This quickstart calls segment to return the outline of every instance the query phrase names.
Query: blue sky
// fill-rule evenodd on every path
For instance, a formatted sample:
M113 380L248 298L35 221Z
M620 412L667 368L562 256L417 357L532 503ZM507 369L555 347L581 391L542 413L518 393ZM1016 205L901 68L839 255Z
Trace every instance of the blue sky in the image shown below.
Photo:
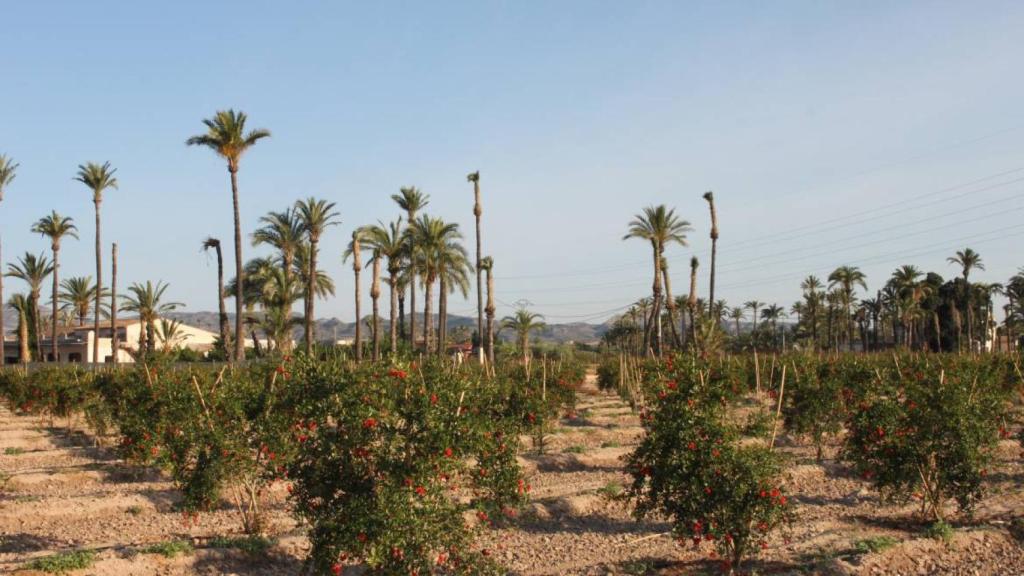
M714 189L721 219L718 295L735 304L751 298L788 305L797 297L800 278L845 264L861 265L874 292L897 265L909 263L952 276L944 257L968 244L981 253L989 269L977 278L1002 282L1021 265L1024 228L1024 5L1013 2L735 2L467 2L463 3L155 2L9 2L0 41L4 62L0 92L0 150L21 162L19 174L0 207L5 263L26 250L43 251L48 244L27 229L53 207L77 220L83 238L63 249L62 276L93 273L91 194L71 177L83 161L109 161L117 168L121 189L107 193L103 208L105 250L119 242L121 282L166 279L170 296L194 310L215 310L215 265L198 248L206 235L231 240L229 175L212 153L183 144L217 108L246 110L253 125L274 132L244 158L240 178L244 232L252 232L258 216L310 194L336 201L344 223L324 238L322 264L338 282L338 296L318 305L319 314L352 320L352 278L339 257L353 227L399 215L389 196L407 184L431 194L430 212L463 225L467 238L472 236L472 191L464 175L480 169L484 200L485 252L494 256L501 313L523 298L554 322L601 320L650 289L647 245L620 240L630 216L649 203L667 203L695 225L689 247L670 249L675 292L686 291L690 254L702 259L701 294L706 291L708 213L700 194ZM453 313L470 313L472 300L451 303ZM22 287L9 279L8 294ZM246 258L265 251L247 247Z

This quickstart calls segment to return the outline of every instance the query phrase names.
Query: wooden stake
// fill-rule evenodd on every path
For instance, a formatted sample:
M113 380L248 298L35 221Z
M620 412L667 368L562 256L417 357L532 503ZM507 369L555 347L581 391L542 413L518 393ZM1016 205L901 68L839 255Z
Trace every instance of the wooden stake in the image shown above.
M778 425L778 419L781 412L781 407L783 400L786 371L786 367L783 363L780 388L775 417L773 424L773 430L770 445L770 451L773 450L776 438Z

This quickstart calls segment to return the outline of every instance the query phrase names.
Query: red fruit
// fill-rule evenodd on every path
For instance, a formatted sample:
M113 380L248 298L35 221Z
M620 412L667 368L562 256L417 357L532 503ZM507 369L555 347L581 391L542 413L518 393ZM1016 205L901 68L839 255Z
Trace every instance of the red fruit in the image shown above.
M696 443L691 441L687 444L687 448L690 450L696 450Z
M444 455L450 459L453 455L453 450L449 447L444 450Z
M787 502L787 498L785 496L781 496L778 498L778 502L780 506L785 506Z
M338 563L336 563L332 565L331 569L332 573L336 576L340 575L342 571L342 565Z
M415 488L415 492L420 496L425 496L427 491L426 490L423 486L418 486Z
M377 425L377 419L370 417L363 420L362 427L367 430L375 428Z
M436 405L438 401L438 398L436 394L431 394L430 399L431 406L432 405Z
M360 542L364 543L366 542L368 538L366 534L362 532L361 532L357 534L357 540Z
M709 487L705 487L704 491L705 493L705 494L709 495L712 493L712 489Z

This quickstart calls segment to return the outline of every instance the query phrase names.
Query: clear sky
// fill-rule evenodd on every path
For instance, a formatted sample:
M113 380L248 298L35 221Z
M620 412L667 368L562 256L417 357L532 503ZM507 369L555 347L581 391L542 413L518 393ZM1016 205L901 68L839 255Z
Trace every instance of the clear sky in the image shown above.
M215 263L199 251L202 238L213 234L231 246L231 208L227 171L211 152L183 145L216 109L234 107L274 133L243 158L240 181L244 233L251 233L259 216L309 194L337 202L343 221L323 241L322 263L338 283L338 296L318 305L318 314L352 321L352 276L339 257L353 227L399 215L389 196L404 185L416 185L431 196L430 212L459 223L472 239L472 190L464 175L480 169L484 203L484 250L495 257L500 314L524 298L553 322L601 320L650 289L648 246L620 240L631 216L647 204L666 202L694 224L690 247L670 248L674 291L687 291L689 255L702 259L700 293L705 295L709 216L701 193L714 189L721 220L718 294L733 304L754 298L787 306L798 297L800 278L845 264L862 266L874 292L897 265L907 263L953 276L945 257L968 244L982 254L988 269L978 280L1003 281L1024 263L1024 8L1021 2L332 2L65 1L4 2L0 50L0 149L22 165L0 208L5 263L22 252L48 250L48 244L27 229L52 208L75 218L83 239L64 246L62 276L93 273L91 194L72 178L79 163L110 161L116 167L121 189L107 192L103 207L105 251L119 242L121 282L166 279L170 297L195 310L215 310ZM449 305L453 313L470 313L476 304L459 300ZM7 294L23 287L9 278ZM247 259L266 250L246 248Z

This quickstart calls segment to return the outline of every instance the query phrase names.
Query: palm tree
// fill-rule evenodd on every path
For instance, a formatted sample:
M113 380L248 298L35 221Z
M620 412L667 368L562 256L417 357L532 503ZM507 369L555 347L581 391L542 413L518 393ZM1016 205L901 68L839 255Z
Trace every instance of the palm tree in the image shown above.
M445 353L447 338L448 314L447 310L448 294L458 290L464 298L468 297L469 285L468 271L469 267L468 255L462 245L456 242L448 242L442 246L436 258L439 284L438 331L438 344L437 351L439 355Z
M543 317L542 315L530 312L524 308L516 311L514 315L505 317L502 321L503 327L514 330L516 332L521 352L523 356L523 364L529 374L529 336L532 331L544 328Z
M158 334L162 343L162 348L164 352L169 352L178 346L179 342L187 339L187 335L183 333L181 322L177 320L164 318L160 318Z
M184 305L176 302L161 302L169 285L161 281L155 285L149 280L145 284L133 283L128 289L129 295L122 296L124 304L120 307L126 311L137 313L144 329L145 341L145 346L140 345L140 352L148 354L153 351L155 343L155 324L164 315Z
M29 344L30 325L32 316L31 305L31 298L27 297L23 294L13 294L7 304L18 314L18 323L19 361L23 364L27 364L31 359Z
M855 266L844 265L834 270L828 277L830 288L838 288L845 317L844 322L846 329L846 345L850 344L852 340L852 306L855 301L855 290L858 285L867 290L866 281L866 275Z
M494 364L494 322L496 309L494 299L493 258L488 256L481 259L480 265L486 273L487 287L487 304L485 310L487 316L486 339L481 338L481 344L485 343L487 354L487 361L492 367Z
M821 298L821 290L825 287L817 276L809 275L802 281L801 285L806 303L806 315L809 316L809 320L811 327L812 340L816 348L818 344L819 326L819 318Z
M399 194L395 194L390 197L402 209L406 211L407 221L411 230L415 224L417 213L429 204L429 195L424 194L415 187L402 187ZM407 236L408 246L406 256L410 269L411 280L408 284L410 292L410 343L415 351L416 288L415 281L417 276L416 263L416 235L410 232Z
M0 202L2 202L5 189L12 183L16 176L16 171L19 165L5 155L0 154ZM6 332L5 329L3 304L3 274L0 274L0 348L2 348L3 339ZM0 241L0 262L2 262L2 241Z
M7 275L25 281L29 288L28 315L30 338L34 352L38 358L42 358L42 351L40 341L41 328L40 324L39 307L41 287L46 278L53 272L53 267L44 254L36 255L26 252L24 256L20 257L18 263L9 263Z
M308 242L308 271L305 276L307 281L305 288L305 305L304 309L306 350L307 354L312 354L314 334L316 286L319 271L317 267L318 247L319 242L327 227L341 224L340 216L335 210L335 203L311 197L304 200L296 201L295 208L299 219L306 234Z
M92 281L92 276L66 278L60 282L62 290L59 294L59 300L63 304L62 309L72 312L77 319L79 326L84 326L90 307L97 299L97 286ZM103 298L109 295L109 291L105 290L99 297ZM104 304L100 311L105 312L107 308Z
M651 318L654 322L649 322L645 331L644 344L645 350L651 342L652 328L655 334L654 351L657 355L661 355L662 334L661 321L662 275L661 266L665 248L669 243L676 242L683 246L687 246L686 233L691 230L689 222L678 218L673 209L669 209L664 205L646 207L641 214L635 215L623 240L634 238L646 240L651 244L653 255L654 279L652 287L653 296Z
M770 329L773 341L777 339L777 320L785 316L785 309L776 304L770 304L761 311L761 318L768 321L770 325Z
M51 344L51 351L54 362L59 362L59 351L57 337L57 331L59 275L59 253L63 237L78 238L77 229L73 222L72 218L59 215L56 211L52 211L50 215L43 217L34 224L31 230L50 239L53 258L52 291Z
M666 308L668 313L669 324L675 345L678 349L682 347L682 335L677 329L675 317L676 305L675 299L673 298L671 286L671 278L667 259L662 257L661 267L665 289Z
M479 177L479 171L475 171L467 176L467 180L473 184L475 201L474 206L474 212L476 227L476 257L475 262L477 293L478 304L477 309L478 314L477 333L480 344L478 352L478 358L481 363L483 362L483 331L484 327L483 320L484 309L483 298L481 261L482 256L481 239L481 224L482 206L480 198Z
M241 292L244 281L242 246L242 238L237 177L241 156L258 141L271 135L269 131L264 129L257 129L246 132L245 127L247 117L245 113L230 109L225 111L218 111L213 118L202 120L208 131L204 134L190 137L185 144L205 146L213 150L217 155L226 160L231 182L233 209L236 276L239 280L237 284L235 331L238 335L242 334L242 316L243 296ZM234 360L240 362L244 360L245 354L242 340L239 336L235 340Z
M697 304L697 273L699 262L696 256L692 256L690 262L690 290L688 296L688 307L690 315L690 325L691 339L694 345L697 346L697 326L696 328L698 307Z
M948 263L959 265L962 270L962 275L964 287L964 299L963 304L967 317L967 340L969 348L973 351L973 315L969 277L970 272L974 269L981 270L985 270L985 267L979 254L974 251L970 248L965 248L964 250L956 252L955 256L947 258Z
M304 241L304 228L295 210L289 208L280 212L271 212L260 218L261 227L252 234L252 242L254 246L265 244L277 249L282 262L283 284L291 286L295 259L296 255ZM289 309L283 312L290 315L290 302ZM290 344L285 343L285 348L290 349Z
M230 341L231 336L228 325L228 316L226 310L225 300L223 258L221 244L218 238L208 237L203 242L203 250L207 251L212 249L215 251L217 262L217 285L220 340L226 357L230 357L231 346Z
M712 245L709 288L709 303L713 304L715 300L716 259L717 245L717 240L719 236L717 213L714 201L714 196L712 191L707 191L702 197L708 202L712 224L710 234Z
M745 313L745 308L738 306L731 308L729 312L729 318L734 321L735 325L735 332L736 336L740 336L740 322L744 319Z
M411 228L414 238L412 242L416 247L416 256L413 267L420 275L424 288L424 339L426 348L429 352L434 341L434 327L432 321L432 309L433 285L444 275L446 283L449 278L446 272L452 265L453 260L459 257L454 253L459 253L465 259L465 251L458 242L462 237L458 224L447 223L438 218L433 218L428 215L422 215ZM447 289L447 285L443 287L442 292Z
M343 255L343 262L348 260L350 256L353 261L352 267L354 275L355 324L355 329L354 348L356 361L360 361L362 357L361 332L361 284L360 279L362 267L361 258L362 242L363 238L366 233L364 228L356 228L352 233L352 237L348 246Z
M398 349L398 308L399 280L406 242L401 232L401 217L399 219L386 225L382 222L366 228L366 243L373 251L374 264L380 258L387 258L388 283L390 295L390 310L389 325L390 347L392 355L396 354Z
M108 306L110 313L111 342L112 362L116 367L119 361L118 355L119 349L119 336L117 328L117 317L118 307L117 303L118 243L112 243L111 258L112 265L111 270L110 304Z
M757 300L751 300L744 303L744 308L748 309L752 311L752 322L753 320L752 332L757 333L758 310L765 304Z
M101 210L103 191L109 188L117 189L118 182L114 175L117 169L112 169L110 163L106 162L102 165L90 162L84 165L79 165L75 180L82 183L88 187L92 193L95 212L95 249L97 285L101 289L95 294L94 313L94 322L92 363L96 364L99 360L99 332L101 311L102 285Z

